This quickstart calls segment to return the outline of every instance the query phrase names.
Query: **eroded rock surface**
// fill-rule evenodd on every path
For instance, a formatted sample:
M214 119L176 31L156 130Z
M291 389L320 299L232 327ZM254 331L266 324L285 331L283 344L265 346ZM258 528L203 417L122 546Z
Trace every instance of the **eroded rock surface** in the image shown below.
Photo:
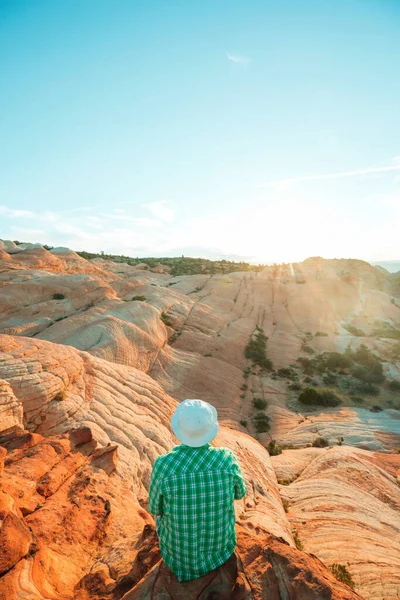
M287 503L287 515L306 551L315 554L326 564L340 563L348 568L356 584L356 588L362 596L370 600L393 600L400 597L400 491L399 482L400 454L384 455L353 448L336 446L326 449L313 448L298 450L286 450L280 455L271 458L279 480L285 483L280 488L282 496Z

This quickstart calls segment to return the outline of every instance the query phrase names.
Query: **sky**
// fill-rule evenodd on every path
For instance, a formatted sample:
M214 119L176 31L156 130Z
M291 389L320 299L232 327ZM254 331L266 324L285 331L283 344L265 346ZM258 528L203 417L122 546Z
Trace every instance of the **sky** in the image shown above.
M290 262L313 256L355 258L373 261L400 260L400 0L112 0L0 0L0 238L135 256L200 256L208 258L244 258L253 262Z

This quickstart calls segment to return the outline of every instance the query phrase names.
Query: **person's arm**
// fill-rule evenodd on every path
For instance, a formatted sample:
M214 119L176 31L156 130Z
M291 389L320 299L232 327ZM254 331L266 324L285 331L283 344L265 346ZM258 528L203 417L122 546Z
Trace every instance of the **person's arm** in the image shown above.
M153 466L149 490L148 506L148 510L151 514L156 515L163 515L163 504L162 485L162 480L160 470L160 463L158 457Z
M234 481L234 499L240 499L244 497L246 493L246 484L239 464L235 455L232 452L232 466Z

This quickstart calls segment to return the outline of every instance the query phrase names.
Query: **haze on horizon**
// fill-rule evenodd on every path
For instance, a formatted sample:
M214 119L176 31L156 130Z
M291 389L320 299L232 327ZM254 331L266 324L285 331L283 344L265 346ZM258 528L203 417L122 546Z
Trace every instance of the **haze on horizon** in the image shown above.
M168 256L235 257L257 262L298 262L310 256L358 258L374 262L400 259L399 240L400 210L400 77L400 4L395 0L338 0L334 3L257 0L205 0L200 3L166 0L131 1L73 0L66 2L13 0L0 3L0 163L0 237L133 256Z

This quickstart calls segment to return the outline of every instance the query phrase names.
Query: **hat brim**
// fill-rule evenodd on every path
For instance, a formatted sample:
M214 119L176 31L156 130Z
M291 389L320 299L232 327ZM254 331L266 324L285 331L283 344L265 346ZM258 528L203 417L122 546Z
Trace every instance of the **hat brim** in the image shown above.
M171 419L171 425L173 432L180 442L188 446L195 447L199 447L211 442L216 436L218 432L219 428L218 422L214 423L206 433L199 437L186 435L180 428L178 419L180 411L176 410ZM211 406L215 419L217 418L217 413L215 408Z

